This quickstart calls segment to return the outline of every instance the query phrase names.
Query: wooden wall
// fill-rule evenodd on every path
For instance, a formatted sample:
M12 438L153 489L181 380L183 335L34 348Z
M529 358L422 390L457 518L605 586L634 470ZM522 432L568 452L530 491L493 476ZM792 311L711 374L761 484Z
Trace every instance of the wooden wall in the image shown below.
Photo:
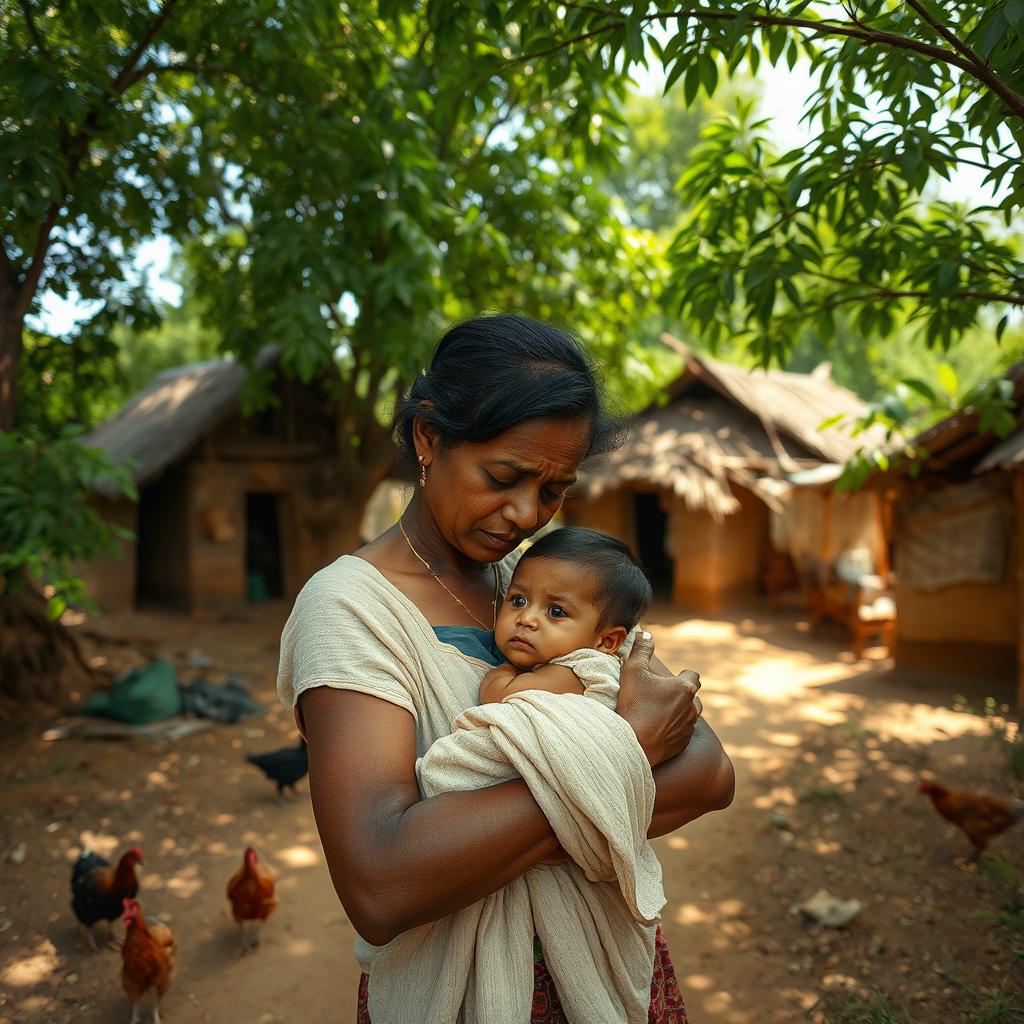
M85 581L87 592L102 610L114 612L128 610L134 607L136 575L136 544L133 538L118 543L121 556L100 556L89 562L76 564L74 571ZM137 524L137 504L126 498L113 500L94 495L90 499L90 504L104 520L135 533Z

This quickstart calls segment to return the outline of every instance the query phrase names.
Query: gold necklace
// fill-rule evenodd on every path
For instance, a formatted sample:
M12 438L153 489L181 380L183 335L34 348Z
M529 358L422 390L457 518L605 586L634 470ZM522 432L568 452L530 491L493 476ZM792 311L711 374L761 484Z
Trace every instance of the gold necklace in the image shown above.
M440 577L414 547L405 529L401 519L399 519L398 525L410 549L417 559L421 562L440 585L459 606L485 630L493 630L496 625L496 608L499 591L499 575L496 565L492 563L495 581L495 587L494 598L492 602L492 614L493 618L492 625L489 627L480 619L448 588Z

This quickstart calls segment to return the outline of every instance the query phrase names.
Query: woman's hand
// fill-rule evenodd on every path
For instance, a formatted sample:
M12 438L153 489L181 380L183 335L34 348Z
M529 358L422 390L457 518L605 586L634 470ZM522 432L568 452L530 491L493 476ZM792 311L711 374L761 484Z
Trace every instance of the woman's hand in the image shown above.
M686 669L677 676L659 674L650 667L655 644L649 632L640 632L621 670L618 712L632 727L653 768L681 753L690 741L696 724L702 713L702 705L697 693L700 686L699 673Z

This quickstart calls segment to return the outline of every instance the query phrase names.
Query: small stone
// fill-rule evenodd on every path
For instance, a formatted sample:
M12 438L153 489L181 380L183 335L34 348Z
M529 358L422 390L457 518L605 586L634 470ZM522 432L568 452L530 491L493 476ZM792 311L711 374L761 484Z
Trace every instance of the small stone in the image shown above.
M78 980L78 976L75 972L67 975L64 979L66 983L71 984L75 984Z
M59 822L51 822L45 827L45 831L50 834L56 833L60 828L61 826Z
M928 993L922 990L920 990L912 994L911 999L915 1002L925 1002L928 998Z
M8 859L12 864L20 865L25 861L27 853L27 843L21 842L9 852Z

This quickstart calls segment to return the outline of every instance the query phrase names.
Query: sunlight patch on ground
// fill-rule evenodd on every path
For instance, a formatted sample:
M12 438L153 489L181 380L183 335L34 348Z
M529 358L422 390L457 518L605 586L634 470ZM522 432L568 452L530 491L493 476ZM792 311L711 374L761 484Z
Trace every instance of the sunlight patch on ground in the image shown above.
M84 830L80 834L80 841L82 848L91 850L108 859L114 857L118 848L118 838L112 835ZM72 851L68 857L72 860L77 859L79 851Z
M755 798L752 802L754 807L760 809L770 809L780 805L796 806L797 798L792 786L776 786Z
M690 974L685 977L683 985L684 990L688 988L696 990L705 991L709 990L712 986L712 981L707 975L701 974Z
M316 945L312 940L304 938L294 938L288 940L286 944L286 953L291 956L296 957L307 957L313 955L317 949Z
M702 924L710 920L709 915L695 904L691 903L686 903L679 906L674 913L674 919L677 924L685 925Z
M11 962L4 969L0 977L6 984L20 988L28 987L41 983L55 973L59 965L59 960L54 945L49 940L45 940L37 946L35 951L29 955Z
M275 857L294 869L314 866L320 862L320 856L316 851L307 846L296 845L276 852Z
M673 835L666 837L664 841L666 845L675 850L684 850L688 848L689 842L683 836L677 835Z

